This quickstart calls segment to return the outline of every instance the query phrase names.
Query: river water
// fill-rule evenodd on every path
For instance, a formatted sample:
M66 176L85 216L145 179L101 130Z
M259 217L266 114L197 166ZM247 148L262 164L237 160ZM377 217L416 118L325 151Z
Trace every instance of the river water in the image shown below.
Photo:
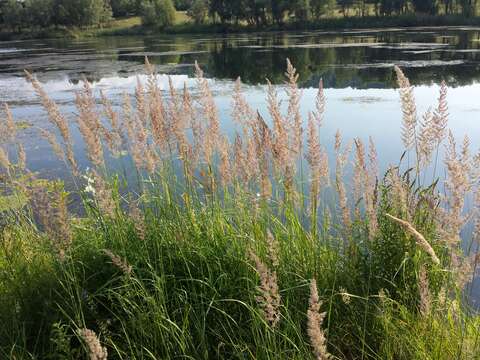
M0 102L7 102L22 125L19 137L27 149L28 167L49 177L61 176L65 171L64 165L56 160L48 144L38 136L37 127L51 129L36 97L24 77L24 69L34 72L48 93L71 118L75 115L74 94L81 86L80 82L84 77L91 81L96 92L103 90L118 106L125 91L132 93L136 83L136 76L144 71L143 62L146 55L162 75L159 80L165 90L168 85L167 75L171 76L176 87L182 88L185 83L195 93L194 62L198 61L210 82L220 114L224 131L233 135L234 129L231 119L231 99L234 81L239 75L243 80L245 94L251 105L266 115L265 92L266 78L271 79L282 95L286 58L290 59L300 74L299 83L303 91L302 110L304 115L313 108L318 82L323 77L326 90L327 108L320 139L332 155L335 132L339 129L346 140L358 137L366 141L372 135L377 147L381 169L398 162L402 151L400 136L401 114L393 67L399 64L414 85L419 114L436 105L439 83L444 79L449 87L450 128L458 138L469 134L474 151L478 151L480 139L480 28L457 27L453 28L419 28L352 31L267 33L223 35L139 36L84 39L80 40L62 39L0 42ZM78 132L74 131L75 147L80 165L84 168L88 166ZM480 284L474 290L480 298Z

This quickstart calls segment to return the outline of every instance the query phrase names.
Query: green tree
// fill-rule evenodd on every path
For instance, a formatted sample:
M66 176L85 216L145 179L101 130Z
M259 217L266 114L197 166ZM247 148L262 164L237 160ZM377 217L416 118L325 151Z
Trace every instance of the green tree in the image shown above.
M43 28L51 26L54 15L53 0L26 0L24 4L25 20L30 26L35 26Z
M156 27L162 29L169 26L173 25L175 21L175 17L176 13L172 0L146 0L142 5L142 22L145 26Z
M285 17L286 13L289 11L290 7L290 1L286 0L270 0L270 10L272 18L274 22L275 23L279 25L283 24Z
M0 10L2 16L3 22L5 26L15 31L20 31L22 27L25 24L24 19L25 13L24 8L22 4L16 0L7 0L2 6Z
M126 16L132 14L138 14L138 13L140 6L140 1L138 0L110 0L113 16L116 17Z
M187 11L192 7L195 2L195 0L175 0L174 4L176 9L182 11Z
M189 17L193 19L196 24L203 24L205 21L207 17L208 13L208 5L207 0L194 0L194 1L189 9L188 8L187 14Z
M436 1L434 0L412 0L412 4L414 9L416 13L422 13L434 15L436 14Z
M345 17L348 16L349 10L353 5L354 4L354 0L337 0L337 3L340 7L342 12Z
M87 26L97 26L110 20L112 15L111 7L109 2L105 0L55 0L54 7L54 22L59 25L84 27Z
M462 12L462 16L463 15L467 17L472 17L476 15L477 5L477 0L459 0Z
M334 9L336 5L336 0L310 0L310 7L312 15L314 19L319 20L321 16L328 14L331 14Z

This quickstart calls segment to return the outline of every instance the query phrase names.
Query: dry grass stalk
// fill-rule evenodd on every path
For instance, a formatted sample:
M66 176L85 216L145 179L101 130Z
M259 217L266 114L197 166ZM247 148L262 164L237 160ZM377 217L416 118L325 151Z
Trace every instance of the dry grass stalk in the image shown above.
M113 252L107 249L106 249L102 251L109 257L112 262L113 265L120 269L123 273L127 275L131 275L133 269L132 267L126 260L119 256L114 254Z
M229 151L230 148L227 137L223 137L219 142L219 153L220 157L219 172L221 184L224 186L228 186L232 181L233 177L232 172L232 168Z
M119 115L116 111L114 111L111 103L101 90L101 100L103 107L105 115L109 121L110 125L110 131L103 127L103 136L107 144L109 149L114 156L118 156L122 150L123 141L122 130L121 131L122 126L120 122Z
M112 196L112 192L108 184L102 176L98 174L97 170L91 170L91 176L93 180L94 192L94 196L99 208L103 214L112 217L115 215L116 205L114 200Z
M442 81L440 88L440 94L438 100L438 106L434 113L432 121L432 130L436 141L438 146L442 142L446 135L446 130L448 123L449 113L447 99L447 94L448 90L445 81Z
M398 209L408 220L410 216L409 213L408 195L407 186L403 180L400 176L397 169L391 167L387 172L386 177L386 181L387 185L391 187L391 191L389 193L393 198L392 204L398 204Z
M248 128L250 128L255 121L256 117L255 110L251 109L242 93L241 87L242 87L241 79L242 78L238 77L235 83L234 89L233 100L233 104L232 117L235 122L242 127L244 135L247 135Z
M7 170L10 168L11 164L9 159L8 152L2 147L0 147L0 165L6 169Z
M424 316L428 316L430 312L431 306L431 296L429 288L429 284L427 271L425 265L421 265L419 273L418 285L420 297L420 313Z
M342 142L341 135L339 131L337 131L335 137L336 168L335 171L335 182L338 195L339 199L339 204L341 212L343 224L348 229L351 224L350 214L350 210L348 206L348 201L345 187L343 179L343 174L344 170L350 151L350 146L347 146L342 152Z
M54 134L44 129L39 128L39 130L42 137L46 139L48 141L52 148L55 154L60 160L64 161L66 157L65 158L65 153L62 147L58 142Z
M299 76L289 59L287 57L287 70L285 74L287 78L288 111L287 118L291 132L292 142L292 150L297 154L301 154L303 147L303 128L302 126L303 122L300 113L300 105L301 93L297 84Z
M417 111L413 90L408 79L399 67L395 66L395 71L397 75L397 80L399 87L400 96L402 107L403 118L402 123L402 139L406 150L411 150L416 144Z
M18 143L17 146L17 166L21 171L25 171L26 167L26 154L24 146L22 144Z
M137 234L140 238L140 239L145 240L146 230L146 228L144 216L139 207L135 201L131 201L129 205L129 215L133 221L133 224Z
M430 164L432 155L435 147L438 141L436 131L435 132L434 116L429 109L423 116L423 120L421 121L418 139L418 152L419 162L421 166L425 167Z
M307 313L308 327L307 329L311 345L316 359L319 360L326 360L331 358L331 355L328 353L326 343L327 342L324 330L322 328L322 324L325 317L326 313L321 313L320 310L322 304L318 295L316 280L312 278L310 285L310 292L309 307Z
M38 81L33 75L26 71L26 76L32 85L37 95L40 99L45 110L47 111L50 122L57 127L61 135L65 149L66 157L72 169L73 175L78 175L78 169L74 155L73 148L73 143L69 128L68 123L61 113L56 103L50 99Z
M89 351L89 360L107 360L108 353L106 347L102 347L99 339L93 330L85 328L79 331L80 335L87 346Z
M57 253L60 260L64 260L73 240L71 231L69 215L67 207L67 195L59 190L50 191L43 185L36 185L27 189L31 199L33 208L37 215L40 223L43 227Z
M104 166L103 148L100 135L104 132L101 120L96 109L96 105L91 86L87 80L84 80L83 90L76 94L76 104L78 112L77 120L79 127L79 129L85 143L88 157L94 166L99 167Z
M314 113L314 118L318 127L322 127L321 126L323 122L324 112L325 114L326 101L324 91L323 79L320 79L319 84L318 92L317 93L316 100L315 104L316 110Z
M14 120L13 121L13 116L9 107L5 102L4 107L5 118L5 122L4 127L2 123L1 138L1 139L6 142L12 142L15 140L16 136L16 126Z
M250 259L254 262L256 270L260 278L260 284L258 287L259 296L257 296L257 302L261 308L264 316L267 321L272 328L275 328L278 324L280 320L280 310L281 298L279 292L276 272L268 269L268 268L252 250L249 254Z
M250 155L255 158L258 163L258 169L259 173L258 175L262 198L266 199L270 198L272 189L271 182L269 176L269 156L272 146L272 135L268 126L259 113L257 113L257 121L254 128L252 130L252 134L254 146L254 151Z
M209 87L207 79L204 79L203 72L196 61L195 63L196 75L198 87L201 95L199 100L201 108L201 115L207 120L207 131L205 132L204 145L204 156L207 163L211 165L213 153L216 151L219 144L220 136L220 123L216 106L213 97L213 95Z
M440 264L440 261L431 245L428 242L421 233L420 233L407 221L398 218L391 215L387 213L386 216L393 221L399 225L408 233L413 236L416 241L417 245L419 245L431 258L434 263L438 265Z
M268 255L269 258L273 267L276 268L279 266L279 244L277 240L273 235L270 230L267 230L266 239Z

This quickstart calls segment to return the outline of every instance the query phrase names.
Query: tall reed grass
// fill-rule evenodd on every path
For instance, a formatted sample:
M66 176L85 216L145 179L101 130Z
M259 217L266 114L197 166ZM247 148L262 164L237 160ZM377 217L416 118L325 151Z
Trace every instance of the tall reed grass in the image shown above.
M285 86L288 96L287 110L283 112L276 87L269 83L266 95L268 113L262 114L247 103L238 78L232 101L232 116L239 132L232 140L222 133L214 96L202 70L196 63L197 97L185 87L179 92L170 81L169 91L160 90L154 66L146 60L147 82L138 80L134 95L124 94L122 107L115 107L103 93L98 97L87 80L76 96L75 125L82 135L85 151L91 164L88 170L81 169L75 157L71 125L33 74L26 73L56 132L39 129L39 135L49 141L56 156L70 169L76 188L67 193L61 180L47 182L27 169L24 147L15 144L15 122L7 104L4 109L5 120L0 122L2 195L21 205L3 211L0 231L0 357L16 359L177 359L480 359L480 319L470 305L468 291L480 257L476 253L480 228L479 155L471 155L468 137L458 146L448 127L447 85L442 83L436 109L418 116L413 89L403 71L396 67L403 118L401 135L406 150L399 164L380 175L373 139L367 145L357 138L346 142L338 131L335 138L336 162L330 166L321 135L327 101L321 81L313 110L304 120L299 107L302 94L295 67L287 60ZM136 182L109 168L107 159L127 153L122 162L134 164ZM437 179L440 150L445 145L446 178ZM74 196L80 196L83 212L72 213L68 209ZM425 174L433 169L433 183L425 184ZM465 200L471 196L475 205L466 209Z

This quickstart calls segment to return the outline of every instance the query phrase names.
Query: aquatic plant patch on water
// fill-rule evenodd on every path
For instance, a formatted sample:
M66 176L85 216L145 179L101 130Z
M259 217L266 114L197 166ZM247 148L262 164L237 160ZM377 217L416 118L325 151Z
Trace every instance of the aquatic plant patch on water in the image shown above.
M469 294L477 269L480 193L478 185L480 156L471 153L467 136L459 145L448 128L447 86L443 82L436 105L424 115L417 114L414 88L400 68L396 68L403 119L401 136L405 149L399 151L400 162L380 175L374 140L344 139L339 131L335 137L335 162L331 164L320 138L327 100L320 81L313 111L303 118L300 109L301 96L296 69L287 59L286 79L287 104L282 105L275 87L268 82L266 98L269 111L262 114L248 104L237 79L231 109L238 131L232 139L222 133L214 97L202 70L196 65L197 96L192 95L186 85L180 92L170 80L169 91L160 90L156 69L146 60L146 78L138 78L134 96L124 93L122 108L115 107L103 92L97 95L86 80L76 93L74 122L61 111L33 74L25 73L56 132L35 128L70 171L75 190L67 192L61 179L48 182L29 170L23 145L16 142L17 125L6 103L0 126L1 205L0 246L0 358L25 359L211 359L474 359L480 356L480 321ZM80 131L90 168L80 168L72 137L73 125ZM440 174L440 148L445 147L445 174ZM113 155L122 163L121 168L108 166ZM81 206L74 216L72 205Z

